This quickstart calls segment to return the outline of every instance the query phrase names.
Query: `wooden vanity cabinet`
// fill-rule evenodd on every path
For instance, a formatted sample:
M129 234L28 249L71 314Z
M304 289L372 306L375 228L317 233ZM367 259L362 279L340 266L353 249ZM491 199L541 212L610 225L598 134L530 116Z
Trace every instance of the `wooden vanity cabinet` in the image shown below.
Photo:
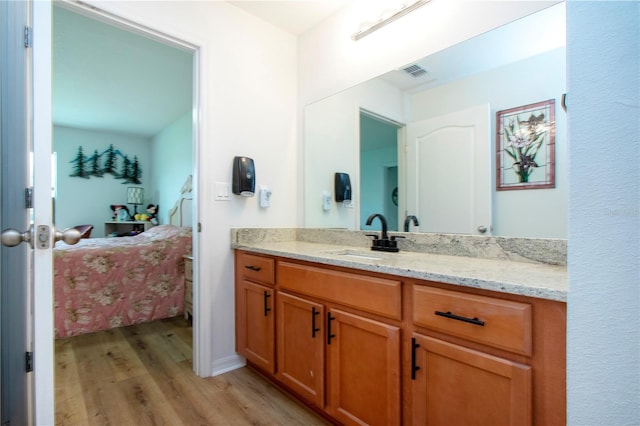
M324 387L325 369L325 353L324 349L326 342L324 321L326 317L324 305L280 291L277 296L277 346L277 367L276 377L298 395L322 409L325 405L325 391Z
M236 285L235 290L236 336L236 351L257 366L272 375L275 371L275 315L274 308L275 292L274 285L275 277L274 260L270 258L237 252L235 262Z
M531 425L531 398L532 386L531 367L438 339L415 333L411 341L414 346L414 378L412 382L412 410L413 424L422 425L449 425L524 426Z
M394 277L236 251L236 329L237 351L274 381L342 424L400 425L566 425L566 380L565 375L566 303L460 287L420 280L399 280Z
M400 327L369 317L368 312L377 318L380 313L390 318L401 318L400 297L401 285L399 281L372 277L287 262L279 261L277 265L278 310L277 321L277 348L278 359L276 378L302 397L323 409L333 418L344 424L399 425L401 420L400 387Z
M328 413L343 424L392 425L399 425L401 421L400 384L400 328L336 309L329 310L331 329L326 331L333 336L327 346L327 381L329 389Z
M411 408L408 414L412 424L433 425L470 424L481 426L516 426L565 424L565 303L512 296L498 297L436 287L416 282L411 289L411 355L410 376Z

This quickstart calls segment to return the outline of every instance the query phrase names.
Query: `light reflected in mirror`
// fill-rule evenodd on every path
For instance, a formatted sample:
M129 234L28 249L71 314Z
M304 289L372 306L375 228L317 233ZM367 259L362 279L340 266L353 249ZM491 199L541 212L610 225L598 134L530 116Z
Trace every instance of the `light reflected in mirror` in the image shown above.
M306 227L326 227L375 230L375 226L365 226L366 218L373 213L383 213L388 220L390 230L403 231L407 216L415 216L420 225L408 222L410 232L432 232L546 238L566 238L567 199L566 117L560 103L565 90L565 11L562 3L406 65L425 70L415 77L403 69L393 70L379 77L309 105L305 109L305 183L304 218ZM496 112L530 104L555 98L555 188L496 191ZM353 205L333 202L329 211L322 207L322 193L333 192L333 176L336 171L350 174L353 191Z

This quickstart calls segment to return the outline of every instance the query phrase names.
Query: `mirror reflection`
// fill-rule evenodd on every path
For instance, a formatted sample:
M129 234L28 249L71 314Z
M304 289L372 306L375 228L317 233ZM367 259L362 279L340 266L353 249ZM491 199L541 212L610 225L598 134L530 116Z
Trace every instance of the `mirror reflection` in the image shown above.
M366 218L375 212L386 216L390 230L549 238L566 238L567 197L566 117L561 104L566 88L564 4L559 4L387 73L379 77L309 105L305 109L305 213L305 226L374 230L376 226L365 226ZM555 106L555 188L496 191L496 143L496 117L498 112L553 99ZM323 203L323 194L332 193L334 172L349 173L352 185L353 203ZM550 165L541 163L532 173L546 173Z

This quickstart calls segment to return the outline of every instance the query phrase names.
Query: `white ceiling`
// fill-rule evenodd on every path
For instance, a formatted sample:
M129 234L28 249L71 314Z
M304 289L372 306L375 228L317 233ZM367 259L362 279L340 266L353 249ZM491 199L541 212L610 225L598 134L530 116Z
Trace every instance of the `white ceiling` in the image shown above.
M353 0L299 0L277 1L264 0L262 1L229 1L229 3L242 9L249 13L282 29L294 35L299 35L316 25Z
M53 7L53 120L55 125L133 134L147 137L152 136L192 109L192 54L73 12L58 6Z

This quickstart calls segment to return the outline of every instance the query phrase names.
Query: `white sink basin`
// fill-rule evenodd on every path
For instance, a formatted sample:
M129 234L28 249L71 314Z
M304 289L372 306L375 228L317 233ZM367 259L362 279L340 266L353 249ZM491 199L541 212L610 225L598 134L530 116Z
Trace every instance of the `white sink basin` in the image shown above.
M360 259L365 260L382 260L382 257L378 256L373 253L364 251L346 250L341 250L339 251L334 251L330 252L331 254L348 257Z

